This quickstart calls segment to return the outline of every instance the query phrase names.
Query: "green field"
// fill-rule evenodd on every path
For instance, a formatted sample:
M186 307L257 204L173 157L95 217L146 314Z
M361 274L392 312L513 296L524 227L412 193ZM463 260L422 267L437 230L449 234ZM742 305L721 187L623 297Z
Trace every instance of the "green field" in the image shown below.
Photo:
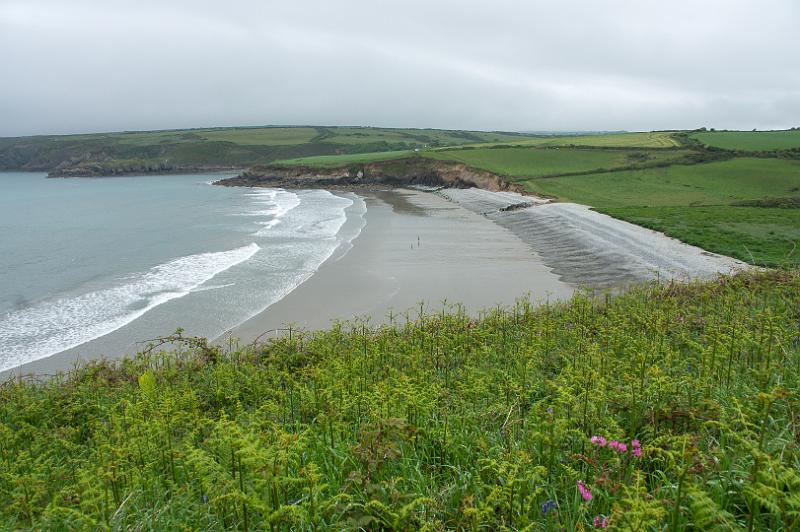
M629 207L603 208L599 210L618 218L663 232L691 244L761 266L773 267L780 266L792 267L800 263L800 249L797 249L800 242L800 208L786 209L732 206L694 207Z
M379 142L384 142L388 144L396 144L405 143L419 147L445 146L486 142L502 142L524 140L527 136L519 134L511 134L492 132L478 132L423 129L397 129L357 127L341 127L339 128L323 128L325 142L340 144L361 144Z
M233 129L207 130L197 131L198 135L208 140L230 142L247 145L290 145L307 143L319 135L317 129L309 127L298 127L294 128L255 128Z
M296 166L296 165L316 167L337 167L353 163L365 163L390 160L406 157L416 153L411 150L400 150L402 151L387 152L365 153L319 156L315 156L300 158L275 161L276 165Z
M371 329L356 323L313 334L294 333L266 345L228 352L185 338L180 354L143 356L117 365L99 360L75 372L69 380L7 382L0 389L0 529L17 530L587 530L603 518L612 530L797 530L800 526L800 420L800 351L797 324L800 301L800 278L796 273L774 272L688 285L648 285L609 299L577 296L568 303L535 308L524 302L476 321L460 312L399 316L394 327Z
M629 206L664 206L725 205L737 200L800 195L800 161L762 158L738 158L710 163L691 165L676 165L666 167L540 179L518 180L530 191L603 208Z
M689 136L705 145L730 150L753 151L766 151L796 149L800 149L800 129L795 130L753 132L737 131L712 131L695 133Z
M460 162L505 176L513 177L514 181L527 177L537 177L569 173L594 171L604 169L621 168L637 165L657 164L672 160L679 160L689 152L677 150L648 152L639 151L554 148L516 148L492 148L424 151L424 156L442 160Z
M256 127L127 132L10 138L0 138L0 170L41 170L68 169L79 175L111 175L120 170L129 173L140 173L188 170L193 171L200 167L231 167L242 168L283 160L314 156L343 155L399 151L476 143L516 141L534 138L529 135L510 133L423 129L402 129L359 127L309 127Z
M607 147L630 147L653 148L668 148L681 146L672 136L672 132L637 132L635 133L629 133L567 137L558 137L540 144L545 145L569 145L584 146Z
M800 210L733 206L741 200L757 200L767 198L789 198L800 196L800 161L780 159L752 158L738 158L710 163L561 177L517 180L530 192L590 205L613 216L655 229L706 249L762 265L776 266L800 264L800 255L791 251L800 240Z
M517 146L571 146L637 148L671 148L680 147L681 143L674 138L673 132L665 131L661 132L647 132L617 133L586 135L538 135L534 138L528 139L510 139L504 142L495 142L475 144L475 148L492 146L498 143Z

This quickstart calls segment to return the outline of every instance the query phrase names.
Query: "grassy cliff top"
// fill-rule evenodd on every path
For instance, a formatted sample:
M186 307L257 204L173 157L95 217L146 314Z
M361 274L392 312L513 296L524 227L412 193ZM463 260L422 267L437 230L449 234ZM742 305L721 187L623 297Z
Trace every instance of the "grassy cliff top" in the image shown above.
M793 530L800 526L800 422L799 275L792 272L769 272L692 284L644 285L612 298L577 296L565 304L534 307L525 302L472 319L457 310L431 316L414 311L394 317L394 326L375 329L353 322L313 334L295 332L265 345L224 350L178 336L179 353L148 355L116 365L99 361L58 380L9 382L0 389L0 521L6 529L342 529L498 529L575 530L603 522L615 529Z

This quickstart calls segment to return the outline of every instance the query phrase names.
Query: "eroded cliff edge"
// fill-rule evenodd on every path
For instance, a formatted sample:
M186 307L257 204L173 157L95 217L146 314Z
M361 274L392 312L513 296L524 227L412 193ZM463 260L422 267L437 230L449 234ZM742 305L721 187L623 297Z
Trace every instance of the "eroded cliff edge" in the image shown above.
M215 184L226 186L266 186L288 188L319 188L369 186L373 185L394 187L419 186L458 188L466 188L475 187L491 191L506 191L523 192L520 186L512 184L496 174L472 168L460 163L437 160L416 156L406 158L366 163L356 163L330 168L273 165L255 166L234 177L221 180Z

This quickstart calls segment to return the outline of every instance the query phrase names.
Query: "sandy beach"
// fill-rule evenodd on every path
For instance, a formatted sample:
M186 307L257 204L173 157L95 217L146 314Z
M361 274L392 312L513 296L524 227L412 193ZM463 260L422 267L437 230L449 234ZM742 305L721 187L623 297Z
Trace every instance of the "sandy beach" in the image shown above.
M367 223L351 250L341 258L329 261L311 278L285 298L228 333L244 342L287 324L308 330L329 327L333 320L369 319L372 324L387 323L390 311L394 316L409 310L417 314L421 302L428 311L441 310L444 304L461 303L469 313L476 315L480 310L499 305L511 305L520 297L529 295L533 302L569 298L574 288L559 280L528 245L504 228L437 195L408 189L367 194Z
M329 327L334 320L368 319L374 324L386 322L390 312L396 315L408 311L418 312L421 301L429 311L440 310L445 301L449 304L461 303L472 314L497 305L512 305L517 298L529 295L534 302L570 297L574 287L561 281L528 244L508 230L486 218L438 195L425 192L398 189L382 191L358 191L367 204L366 222L359 236L328 259L315 274L281 300L216 339L224 343L232 335L241 342L248 342L268 331L290 325L296 328L315 329ZM34 361L0 374L0 378L23 374L47 375L65 371L86 360L130 356L143 347L141 343L129 342L122 352L106 336L41 360ZM153 324L153 334L145 338L136 338L138 342L174 331L173 324ZM148 320L148 314L139 319Z

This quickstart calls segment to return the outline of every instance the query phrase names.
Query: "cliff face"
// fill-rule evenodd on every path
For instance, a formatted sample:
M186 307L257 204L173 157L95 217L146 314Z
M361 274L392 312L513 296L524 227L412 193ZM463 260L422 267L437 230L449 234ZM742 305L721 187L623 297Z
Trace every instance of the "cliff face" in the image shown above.
M252 167L237 177L222 180L216 183L225 186L271 186L289 188L313 188L379 185L388 186L409 186L413 185L458 188L476 187L492 191L509 191L522 192L521 188L492 173L474 169L460 163L435 160L421 157L411 157L404 159L353 164L332 168L322 168L303 166L281 166L273 165Z

